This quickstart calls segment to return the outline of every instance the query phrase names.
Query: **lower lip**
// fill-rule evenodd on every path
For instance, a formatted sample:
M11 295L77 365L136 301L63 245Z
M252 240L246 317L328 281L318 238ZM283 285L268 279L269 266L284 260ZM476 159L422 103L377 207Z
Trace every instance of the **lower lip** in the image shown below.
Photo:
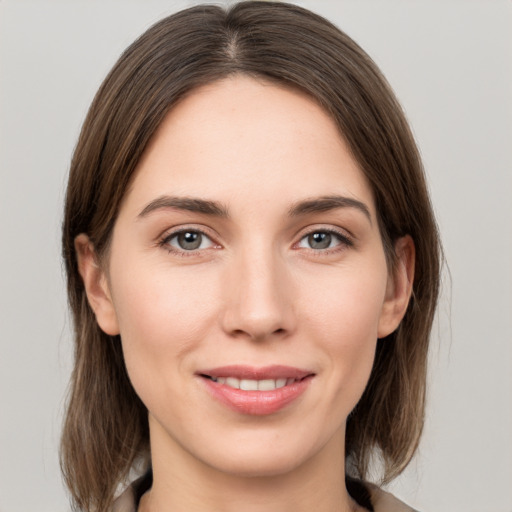
M301 380L274 390L264 391L248 391L232 388L224 384L221 384L210 379L202 377L208 391L213 397L236 412L248 415L268 415L280 411L302 395L306 390L312 379L312 375Z

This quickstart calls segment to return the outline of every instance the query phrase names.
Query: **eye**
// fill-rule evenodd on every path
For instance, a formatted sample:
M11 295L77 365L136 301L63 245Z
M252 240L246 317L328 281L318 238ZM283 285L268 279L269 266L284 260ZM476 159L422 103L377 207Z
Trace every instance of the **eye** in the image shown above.
M173 250L180 251L184 251L188 252L210 248L215 245L211 239L205 234L197 230L188 229L173 233L168 236L162 241L162 245L169 247Z
M327 230L319 230L312 232L301 238L298 244L298 247L320 251L337 247L342 245L347 246L351 246L353 245L350 239L340 233Z

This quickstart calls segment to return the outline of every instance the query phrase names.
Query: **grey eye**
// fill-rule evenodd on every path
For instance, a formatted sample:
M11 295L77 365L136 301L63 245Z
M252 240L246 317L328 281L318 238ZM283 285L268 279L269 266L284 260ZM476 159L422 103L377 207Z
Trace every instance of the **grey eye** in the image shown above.
M174 234L169 238L167 243L173 248L184 251L192 251L200 249L204 249L212 246L213 244L210 238L199 231L186 230Z
M181 249L188 250L194 250L199 248L201 244L202 238L202 234L195 232L186 232L180 233L177 237L177 242Z
M304 236L299 242L298 246L302 248L311 249L320 251L322 250L334 248L341 245L345 245L350 246L351 244L350 240L342 235L332 232L319 230L310 233Z
M309 247L313 249L325 249L331 247L332 237L331 233L323 232L316 232L308 235L307 239Z

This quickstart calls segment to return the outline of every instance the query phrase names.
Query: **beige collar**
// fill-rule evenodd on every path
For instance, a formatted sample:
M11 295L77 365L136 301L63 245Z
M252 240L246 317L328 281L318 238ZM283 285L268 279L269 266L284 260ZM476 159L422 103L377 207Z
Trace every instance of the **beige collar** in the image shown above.
M417 512L396 498L391 494L386 492L374 485L368 485L372 503L374 507L375 512ZM112 512L136 512L135 499L133 488L130 486L115 500Z
M112 512L136 512L135 497L134 491L132 486L129 486L114 502Z
M418 512L413 509L389 493L384 491L375 485L366 484L371 496L371 501L374 507L375 512Z

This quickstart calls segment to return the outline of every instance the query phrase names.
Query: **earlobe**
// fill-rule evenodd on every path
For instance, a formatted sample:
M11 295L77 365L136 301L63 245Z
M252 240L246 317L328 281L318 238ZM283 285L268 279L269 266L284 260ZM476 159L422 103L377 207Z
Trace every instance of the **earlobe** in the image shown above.
M415 247L412 238L407 235L396 240L394 248L396 261L393 269L391 269L386 290L386 295L379 321L378 332L378 337L381 338L388 336L397 328L405 314L410 300L414 278L415 266Z
M78 264L78 269L83 281L89 304L94 312L99 326L106 334L113 335L119 334L119 327L106 275L104 271L98 263L94 247L88 236L83 233L76 237L74 241Z

